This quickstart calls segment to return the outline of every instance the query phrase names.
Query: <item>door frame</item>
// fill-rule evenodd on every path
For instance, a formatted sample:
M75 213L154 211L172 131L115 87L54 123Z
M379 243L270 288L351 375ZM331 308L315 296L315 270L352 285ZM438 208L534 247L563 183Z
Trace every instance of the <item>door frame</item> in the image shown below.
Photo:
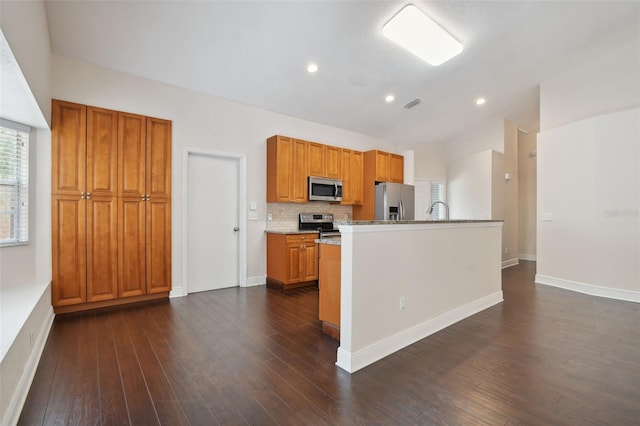
M182 191L183 195L182 214L182 296L188 295L187 270L187 245L188 191L188 173L189 175L188 162L189 156L200 156L238 161L238 184L239 188L238 201L238 225L239 229L238 254L238 269L239 287L247 287L247 234L246 230L247 226L247 162L246 155L191 147L183 147L182 176Z

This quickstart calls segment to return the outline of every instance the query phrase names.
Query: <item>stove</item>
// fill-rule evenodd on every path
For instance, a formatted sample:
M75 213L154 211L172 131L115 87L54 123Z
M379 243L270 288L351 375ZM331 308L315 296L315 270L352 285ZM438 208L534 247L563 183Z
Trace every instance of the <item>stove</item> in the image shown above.
M339 236L340 234L338 228L334 229L333 222L334 221L333 214L329 213L299 213L299 230L319 231L321 239L326 236Z

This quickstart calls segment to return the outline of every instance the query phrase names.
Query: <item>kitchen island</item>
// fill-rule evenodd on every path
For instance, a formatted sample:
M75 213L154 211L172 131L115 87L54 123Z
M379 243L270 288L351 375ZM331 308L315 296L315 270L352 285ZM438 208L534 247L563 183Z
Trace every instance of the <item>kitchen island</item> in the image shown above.
M501 276L501 257L502 221L476 220L452 220L448 221L353 221L337 222L341 235L340 343L337 353L337 366L351 373L450 325L502 301Z

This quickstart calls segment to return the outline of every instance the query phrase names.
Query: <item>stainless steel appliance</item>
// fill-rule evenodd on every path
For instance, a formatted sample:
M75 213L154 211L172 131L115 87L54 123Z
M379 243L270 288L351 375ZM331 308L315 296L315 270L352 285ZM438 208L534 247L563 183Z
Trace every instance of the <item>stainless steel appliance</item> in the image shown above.
M409 185L394 183L378 183L375 187L375 220L414 220L415 189L413 185Z
M308 179L309 186L308 191L308 197L310 201L330 201L337 202L342 201L342 180L314 177L310 176Z
M333 214L329 213L299 213L299 230L320 231L320 237L340 235L339 230L334 228L333 224L334 220Z

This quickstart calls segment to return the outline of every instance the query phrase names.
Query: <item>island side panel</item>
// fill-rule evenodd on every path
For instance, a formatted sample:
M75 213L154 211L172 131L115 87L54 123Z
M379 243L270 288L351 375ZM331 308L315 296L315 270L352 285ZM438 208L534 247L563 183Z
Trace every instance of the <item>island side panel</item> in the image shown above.
M346 257L350 258L351 268L349 280L343 270L342 295L343 299L341 341L342 360L350 358L349 363L352 372L420 339L502 300L501 279L501 223L484 222L468 224L363 226L341 227L343 238L343 269ZM348 245L344 244L348 234L352 237L350 253L345 253ZM345 330L345 315L350 316L350 330ZM406 300L406 310L401 310L400 297ZM350 294L350 306L345 306L345 295ZM342 341L344 335L349 335L348 345Z

